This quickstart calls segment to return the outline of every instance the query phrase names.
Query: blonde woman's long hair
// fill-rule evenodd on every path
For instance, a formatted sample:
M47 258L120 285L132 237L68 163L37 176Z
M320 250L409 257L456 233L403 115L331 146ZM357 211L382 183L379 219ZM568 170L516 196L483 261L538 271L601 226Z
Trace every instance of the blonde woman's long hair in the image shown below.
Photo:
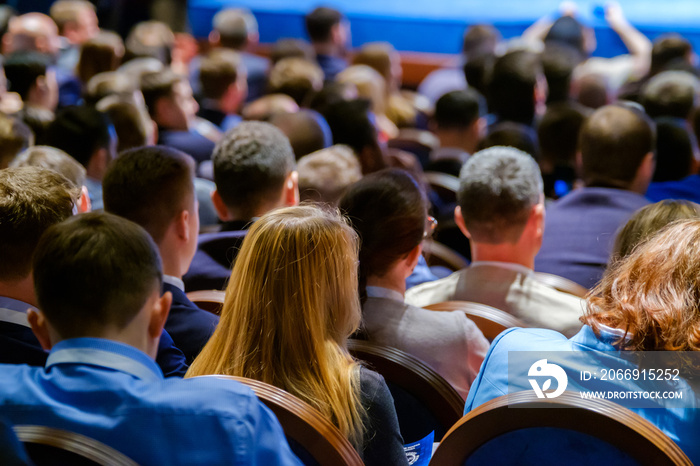
M276 210L267 214L254 223L246 236L233 268L218 326L212 337L188 370L187 377L210 374L235 375L263 381L288 391L325 414L355 446L361 446L365 413L360 404L359 368L346 349L346 340L359 326L361 313L357 290L358 241L355 232L338 213L311 206L299 206Z

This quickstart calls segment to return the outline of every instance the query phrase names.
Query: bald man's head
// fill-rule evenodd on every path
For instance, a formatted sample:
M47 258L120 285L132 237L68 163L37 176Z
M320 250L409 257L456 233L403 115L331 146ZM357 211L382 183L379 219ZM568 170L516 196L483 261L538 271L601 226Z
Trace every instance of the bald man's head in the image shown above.
M3 54L8 55L15 52L22 51L34 51L50 55L54 55L58 52L59 42L58 27L49 16L39 13L27 13L27 14L16 17L11 20L8 27L8 31L3 38Z

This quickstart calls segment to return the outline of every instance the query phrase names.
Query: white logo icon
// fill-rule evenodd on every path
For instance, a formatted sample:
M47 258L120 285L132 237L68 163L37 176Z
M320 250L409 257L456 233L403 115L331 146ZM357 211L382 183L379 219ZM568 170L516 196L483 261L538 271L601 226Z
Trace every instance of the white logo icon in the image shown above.
M547 363L547 359L542 359L535 362L530 368L528 372L528 376L550 377L544 383L541 389L536 379L528 379L538 398L556 398L564 392L568 383L568 378L564 370L559 365ZM556 379L557 383L557 389L553 392L546 392L550 387L552 378Z

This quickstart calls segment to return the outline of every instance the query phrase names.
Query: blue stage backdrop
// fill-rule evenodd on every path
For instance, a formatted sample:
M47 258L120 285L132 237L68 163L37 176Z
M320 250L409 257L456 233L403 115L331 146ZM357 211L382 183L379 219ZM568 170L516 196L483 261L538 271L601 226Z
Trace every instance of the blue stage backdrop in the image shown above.
M194 35L205 38L210 30L213 14L225 7L247 7L254 12L260 25L260 38L262 43L271 43L283 37L306 37L302 15L321 4L334 7L344 12L351 21L353 47L372 41L389 41L399 50L438 53L456 53L460 51L462 35L466 25L483 22L494 24L506 38L520 35L526 27L542 16L555 13L561 0L330 0L321 2L317 0L189 0L190 21ZM680 33L693 42L695 49L700 51L700 0L670 0L663 2L656 0L620 0L622 7L630 21L652 40L659 35L671 31ZM612 56L626 52L624 46L615 33L608 28L604 18L603 1L578 1L579 17L584 23L595 28L598 45L595 55Z

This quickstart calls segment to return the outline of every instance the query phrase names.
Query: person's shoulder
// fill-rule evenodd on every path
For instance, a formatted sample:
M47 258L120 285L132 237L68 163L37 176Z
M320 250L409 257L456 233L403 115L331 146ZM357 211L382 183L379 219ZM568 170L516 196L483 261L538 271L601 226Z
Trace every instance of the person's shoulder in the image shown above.
M526 351L530 350L555 351L557 347L568 348L570 345L569 339L561 333L554 330L539 328L513 328L505 331L498 336L492 343L492 352L497 348L502 351Z
M241 418L247 417L259 409L260 402L252 390L238 381L210 376L183 379L171 378L163 380L160 384L151 388L160 394L153 402L164 409L168 407L179 412L190 412L194 415L199 414Z
M405 296L405 302L413 306L422 307L451 299L451 295L453 295L460 278L468 269L465 269L455 272L444 278L420 284L407 290Z

